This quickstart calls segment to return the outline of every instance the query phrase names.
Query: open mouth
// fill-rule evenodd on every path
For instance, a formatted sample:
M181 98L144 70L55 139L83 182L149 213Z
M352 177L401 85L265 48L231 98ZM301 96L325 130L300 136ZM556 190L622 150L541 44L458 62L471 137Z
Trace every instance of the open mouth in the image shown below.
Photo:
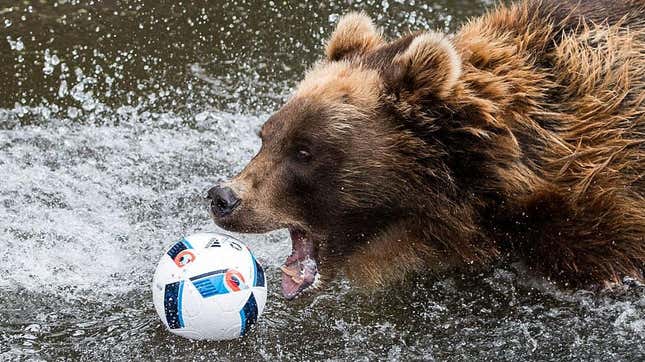
M281 267L282 273L282 293L285 298L291 300L313 285L317 278L318 274L318 267L315 258L315 247L312 239L302 230L291 228L289 229L292 242L292 253Z

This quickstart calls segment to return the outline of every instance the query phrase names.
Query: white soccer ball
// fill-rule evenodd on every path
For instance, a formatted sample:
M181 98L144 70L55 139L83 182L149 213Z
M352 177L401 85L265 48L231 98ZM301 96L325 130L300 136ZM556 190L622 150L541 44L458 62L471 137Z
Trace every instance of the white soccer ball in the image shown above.
M267 292L263 269L248 248L240 241L230 236L217 233L201 233L188 236L177 242L162 256L153 278L153 302L156 310L164 324L170 332L191 339L223 340L236 338L244 335L260 316L266 304Z

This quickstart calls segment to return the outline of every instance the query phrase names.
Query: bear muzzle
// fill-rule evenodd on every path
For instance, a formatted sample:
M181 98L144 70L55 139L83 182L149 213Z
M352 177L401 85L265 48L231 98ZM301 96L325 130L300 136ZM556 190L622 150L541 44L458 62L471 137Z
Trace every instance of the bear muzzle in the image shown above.
M223 187L218 185L208 190L206 199L210 202L210 207L213 214L217 217L224 217L230 215L235 209L240 204L241 200L231 188L226 186Z

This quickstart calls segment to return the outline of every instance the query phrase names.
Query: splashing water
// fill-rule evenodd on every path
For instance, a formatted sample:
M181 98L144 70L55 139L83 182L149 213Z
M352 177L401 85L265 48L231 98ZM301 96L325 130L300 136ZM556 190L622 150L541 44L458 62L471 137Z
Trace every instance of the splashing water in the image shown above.
M480 13L489 2L454 1L420 2L389 1L302 3L239 1L214 4L191 1L167 5L144 1L125 1L119 5L62 1L0 7L0 186L0 360L27 359L108 359L112 360L163 359L291 359L558 360L643 360L645 356L645 295L643 286L634 285L619 295L596 295L590 292L565 293L527 275L521 265L498 265L474 275L450 275L427 279L419 276L403 285L369 294L350 286L342 278L318 295L286 303L279 295L280 264L291 250L288 235L283 230L264 235L240 235L266 267L270 293L266 312L248 337L232 342L192 342L165 333L151 303L150 281L157 262L165 247L187 233L216 230L202 202L203 192L220 179L236 174L260 147L254 133L320 53L323 40L340 15L350 9L367 11L392 37L412 29L438 28L451 32L468 16Z

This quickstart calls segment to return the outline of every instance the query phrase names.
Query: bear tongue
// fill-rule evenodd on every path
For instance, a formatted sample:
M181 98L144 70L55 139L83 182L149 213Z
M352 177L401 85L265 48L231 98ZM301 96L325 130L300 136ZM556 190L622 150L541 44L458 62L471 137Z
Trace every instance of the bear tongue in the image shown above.
M292 242L292 253L281 267L282 273L282 292L284 297L289 300L293 299L308 287L314 283L317 272L317 264L313 257L314 251L314 247L312 241L306 237L305 233L299 230L290 230Z

